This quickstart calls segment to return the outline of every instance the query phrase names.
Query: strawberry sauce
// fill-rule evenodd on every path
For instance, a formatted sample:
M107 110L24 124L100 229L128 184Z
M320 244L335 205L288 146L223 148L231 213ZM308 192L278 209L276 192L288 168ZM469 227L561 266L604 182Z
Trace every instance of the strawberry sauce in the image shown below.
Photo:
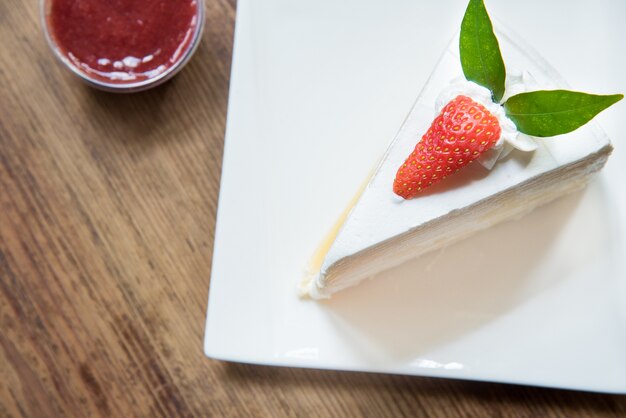
M110 83L134 83L157 77L184 58L191 45L198 22L198 5L196 0L51 0L47 18L51 36L61 53L76 67L90 78Z

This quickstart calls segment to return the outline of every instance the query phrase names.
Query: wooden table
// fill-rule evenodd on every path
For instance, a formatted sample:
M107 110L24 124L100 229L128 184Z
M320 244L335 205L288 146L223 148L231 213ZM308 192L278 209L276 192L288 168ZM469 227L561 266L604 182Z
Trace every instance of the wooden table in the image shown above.
M202 342L222 156L235 9L235 0L209 0L206 32L196 56L175 80L153 91L131 95L111 95L85 87L55 62L40 31L37 1L2 0L0 8L0 417L130 416L434 416L626 416L626 397L490 384L395 376L285 369L222 363L203 357Z

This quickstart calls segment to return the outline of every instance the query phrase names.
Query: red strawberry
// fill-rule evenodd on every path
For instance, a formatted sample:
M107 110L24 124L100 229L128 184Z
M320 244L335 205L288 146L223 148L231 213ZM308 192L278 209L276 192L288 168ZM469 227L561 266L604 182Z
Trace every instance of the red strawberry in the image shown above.
M438 182L469 164L483 153L495 145L501 135L501 129L497 118L482 105L466 96L459 95L445 106L416 146L414 150L397 172L393 187L393 192L405 199L414 198L424 189Z

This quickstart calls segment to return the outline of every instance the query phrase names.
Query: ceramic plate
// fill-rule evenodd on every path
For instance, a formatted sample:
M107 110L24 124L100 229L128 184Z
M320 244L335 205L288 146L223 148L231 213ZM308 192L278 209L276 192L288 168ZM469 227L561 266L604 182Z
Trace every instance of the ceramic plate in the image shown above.
M621 183L626 176L626 144L618 123L626 111L624 102L597 118L614 142L616 149L605 169L585 190L558 200L524 217L490 229L446 249L424 256L323 302L299 301L295 290L311 254L391 140L462 19L466 1L423 1L239 0L226 138L205 339L205 354L218 359L259 364L394 373L493 381L626 394L626 194ZM626 92L622 70L626 65L625 4L604 0L595 3L533 0L488 2L491 14L532 45L555 66L575 89L605 93Z

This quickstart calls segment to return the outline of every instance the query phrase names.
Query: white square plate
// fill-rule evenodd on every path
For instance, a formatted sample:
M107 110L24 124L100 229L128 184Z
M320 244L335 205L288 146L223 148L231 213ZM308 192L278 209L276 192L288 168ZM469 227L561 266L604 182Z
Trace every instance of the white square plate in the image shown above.
M205 341L205 354L218 359L272 365L396 373L527 384L626 394L626 195L621 184L626 176L626 145L621 141L619 125L626 106L622 102L598 118L617 148L603 172L584 191L562 199L519 220L502 224L446 249L415 260L324 302L300 301L295 291L310 255L391 140L461 20L466 1L282 0L239 0L227 129ZM626 2L531 1L488 1L491 15L517 32L552 62L575 89L605 93L626 92L622 69L626 64L626 30L621 23L626 17Z

